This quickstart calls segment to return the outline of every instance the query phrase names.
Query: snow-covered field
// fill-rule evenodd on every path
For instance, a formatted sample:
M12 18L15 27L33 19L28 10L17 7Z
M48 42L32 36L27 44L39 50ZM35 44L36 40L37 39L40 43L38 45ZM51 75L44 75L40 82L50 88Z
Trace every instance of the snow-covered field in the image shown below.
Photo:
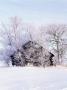
M0 68L0 90L67 90L67 68L65 67L51 67L45 68L39 67L41 68L33 67L21 67L23 68L19 67L2 67L4 68Z

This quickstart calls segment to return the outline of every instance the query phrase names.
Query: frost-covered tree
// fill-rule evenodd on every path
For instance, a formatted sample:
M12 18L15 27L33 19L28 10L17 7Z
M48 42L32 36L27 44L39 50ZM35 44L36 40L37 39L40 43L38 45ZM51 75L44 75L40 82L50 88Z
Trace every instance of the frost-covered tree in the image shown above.
M65 40L65 35L67 27L66 25L50 25L47 27L47 31L48 39L47 41L51 44L50 45L54 51L55 53L56 55L57 53L57 62L58 64L62 63L62 58L64 54L66 49Z
M26 32L26 30L25 26L22 22L20 18L16 17L12 17L11 16L10 21L7 25L3 23L2 24L0 32L1 32L0 35L2 39L3 37L3 41L1 38L2 42L3 46L4 45L5 50L1 52L5 53L1 56L3 56L5 61L6 61L7 64L9 64L10 58L9 56L15 52L15 50L16 52L18 48L19 50L22 46L29 38L28 32Z

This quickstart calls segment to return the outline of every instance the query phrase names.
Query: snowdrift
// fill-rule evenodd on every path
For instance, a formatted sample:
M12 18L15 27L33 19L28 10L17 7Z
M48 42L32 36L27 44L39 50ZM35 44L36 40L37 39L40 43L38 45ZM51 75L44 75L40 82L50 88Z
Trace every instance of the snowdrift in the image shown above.
M43 68L39 67L41 68L33 67L12 67L6 68L2 67L4 68L0 68L0 90L67 90L67 68L59 67L53 67Z

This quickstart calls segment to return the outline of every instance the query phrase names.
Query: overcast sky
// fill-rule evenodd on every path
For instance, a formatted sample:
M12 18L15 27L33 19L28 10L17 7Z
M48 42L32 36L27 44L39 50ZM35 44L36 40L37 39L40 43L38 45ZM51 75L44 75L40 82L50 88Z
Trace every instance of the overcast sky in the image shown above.
M40 24L42 24L47 23L45 24L50 23L67 23L67 0L0 0L0 20L3 21L1 20L6 21L9 17L14 16L18 16L22 18L23 20L23 21L32 23L37 24L35 23Z

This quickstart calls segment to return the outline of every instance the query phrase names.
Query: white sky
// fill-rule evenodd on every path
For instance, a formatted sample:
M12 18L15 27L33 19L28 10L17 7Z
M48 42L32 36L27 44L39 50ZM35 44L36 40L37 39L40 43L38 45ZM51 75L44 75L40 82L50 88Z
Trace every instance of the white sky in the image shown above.
M3 21L1 20L6 21L9 17L13 16L17 16L21 17L23 21L28 22L30 22L36 24L42 24L47 23L45 24L50 23L67 23L67 0L0 0L0 20Z

